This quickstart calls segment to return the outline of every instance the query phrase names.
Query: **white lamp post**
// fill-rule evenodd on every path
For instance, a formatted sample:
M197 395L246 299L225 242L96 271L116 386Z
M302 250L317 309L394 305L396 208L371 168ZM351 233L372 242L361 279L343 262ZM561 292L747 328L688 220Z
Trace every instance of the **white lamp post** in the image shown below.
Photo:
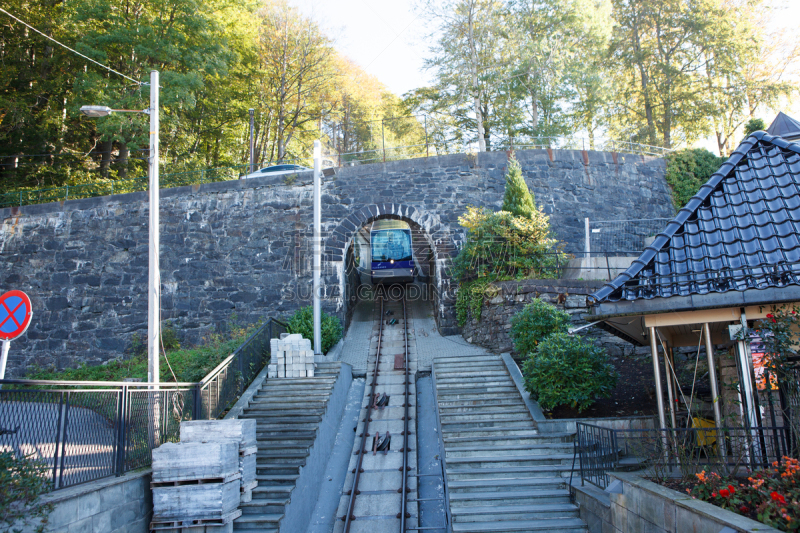
M320 299L321 249L322 245L321 240L321 145L319 140L314 141L313 200L314 223L313 236L313 282L312 286L313 294L313 347L315 355L321 355L321 304Z
M154 70L150 77L150 108L143 110L134 110L112 109L106 106L83 106L80 110L86 116L95 118L103 117L116 112L131 112L148 114L150 118L149 137L150 141L148 165L149 185L149 259L148 294L148 332L147 337L148 367L148 383L159 383L160 307L159 239L159 72Z

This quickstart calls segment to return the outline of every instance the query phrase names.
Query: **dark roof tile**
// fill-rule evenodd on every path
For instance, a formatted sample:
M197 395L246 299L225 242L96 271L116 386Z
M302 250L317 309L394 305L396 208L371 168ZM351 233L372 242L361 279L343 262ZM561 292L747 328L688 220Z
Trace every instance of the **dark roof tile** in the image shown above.
M591 304L739 291L800 284L800 145L760 132L755 132L744 141L730 157L634 262L628 269L588 298Z

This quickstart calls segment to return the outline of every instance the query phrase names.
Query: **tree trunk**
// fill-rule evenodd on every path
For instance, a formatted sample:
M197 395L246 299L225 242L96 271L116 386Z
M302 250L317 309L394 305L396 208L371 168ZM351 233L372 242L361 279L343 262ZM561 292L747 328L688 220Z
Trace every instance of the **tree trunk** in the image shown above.
M116 160L117 164L118 175L120 179L126 179L128 175L128 166L129 150L126 143L122 142L124 143L120 143L119 154Z
M636 63L640 72L642 91L644 97L645 109L648 131L648 140L651 145L656 145L656 131L653 114L653 107L650 96L649 83L649 77L642 60L641 53L641 46L638 28L639 24L639 14L634 7L633 20L633 45Z
M109 171L111 159L111 151L113 147L113 141L109 140L107 141L101 141L98 146L101 153L100 172L102 178L107 179L109 176Z
M468 35L471 58L474 106L476 117L478 138L479 152L486 152L486 147L484 138L483 121L480 105L480 95L478 83L477 62L477 56L473 33L474 21L474 15L475 1L473 0L470 5L468 20L468 26L469 30Z

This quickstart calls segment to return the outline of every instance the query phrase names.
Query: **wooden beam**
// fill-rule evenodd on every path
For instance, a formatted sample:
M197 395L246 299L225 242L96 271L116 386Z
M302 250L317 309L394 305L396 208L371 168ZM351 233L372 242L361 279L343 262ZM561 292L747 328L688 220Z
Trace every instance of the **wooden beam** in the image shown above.
M646 315L645 316L645 327L662 327L682 325L723 322L738 321L740 318L740 311L738 307L730 307L732 308L714 309Z

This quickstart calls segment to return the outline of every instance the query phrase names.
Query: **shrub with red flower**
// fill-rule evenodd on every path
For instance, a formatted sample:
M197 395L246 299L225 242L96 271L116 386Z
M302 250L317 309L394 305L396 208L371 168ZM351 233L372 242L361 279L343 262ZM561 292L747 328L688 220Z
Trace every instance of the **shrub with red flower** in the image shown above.
M784 531L800 531L800 461L789 457L785 457L779 462L774 463L772 468L768 468L754 472L746 480L721 478L718 474L702 472L696 475L697 483L691 490L690 494L694 497L711 503Z

